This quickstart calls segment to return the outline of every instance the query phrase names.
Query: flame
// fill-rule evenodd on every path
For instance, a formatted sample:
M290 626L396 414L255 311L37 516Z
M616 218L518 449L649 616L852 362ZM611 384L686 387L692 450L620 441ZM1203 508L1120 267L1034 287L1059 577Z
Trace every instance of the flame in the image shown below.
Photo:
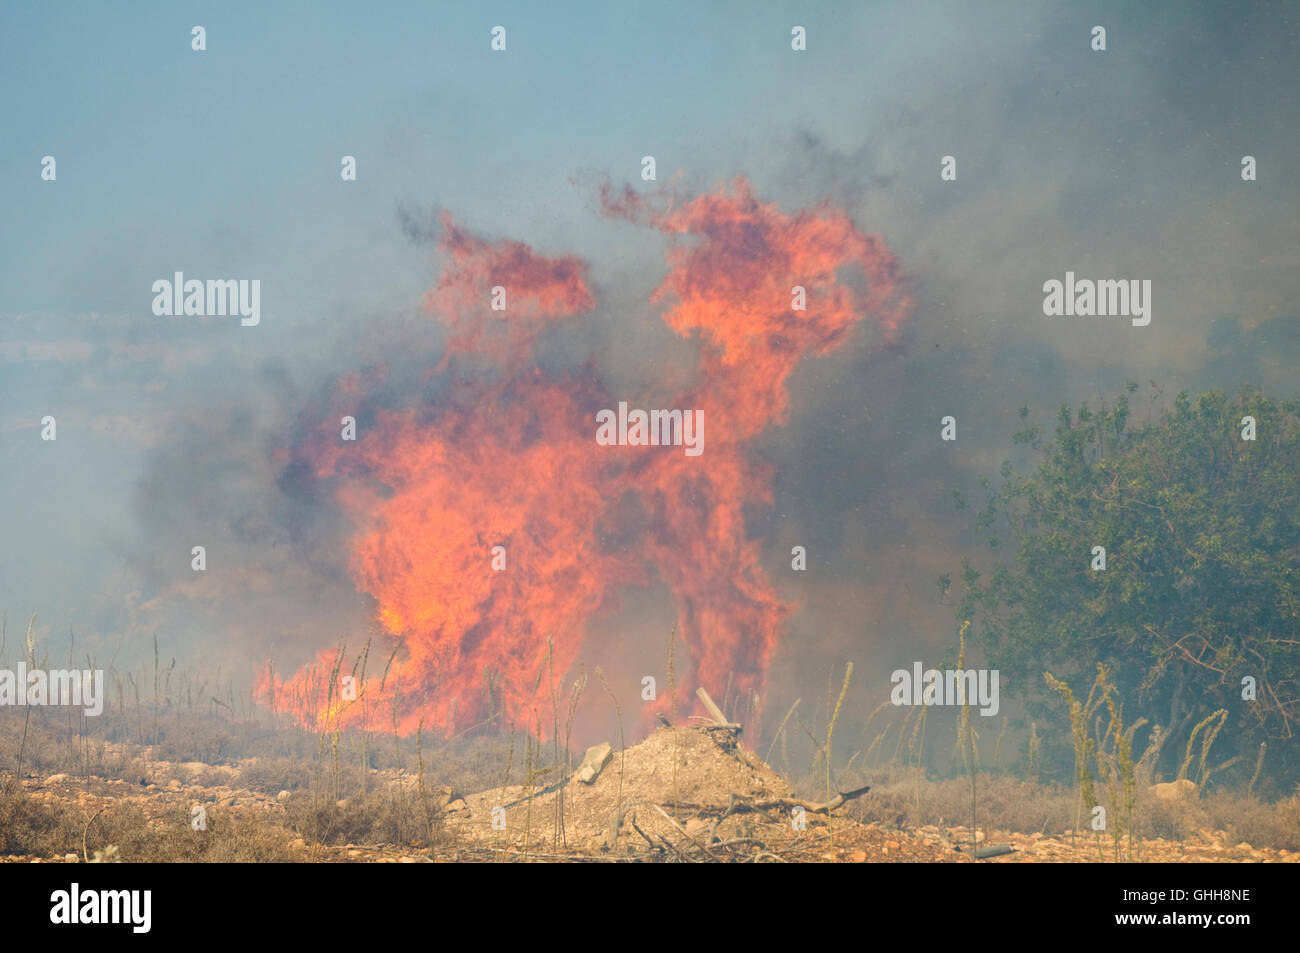
M265 676L262 697L308 724L351 722L374 700L373 717L405 734L424 724L450 734L500 713L545 736L533 713L544 669L561 679L578 659L588 624L624 589L656 574L672 590L692 669L679 679L684 698L700 683L719 691L728 680L745 696L760 691L790 606L779 598L762 566L762 543L745 532L744 506L772 502L770 470L751 453L754 437L788 419L788 377L805 357L831 352L869 314L888 341L910 309L897 260L876 236L860 233L845 213L827 204L791 215L756 199L748 182L739 178L727 188L683 202L671 196L601 193L603 214L659 230L667 239L667 274L651 300L665 305L664 320L673 333L699 342L697 377L669 406L704 411L707 441L700 457L667 447L600 447L594 439L596 412L630 396L605 393L591 373L568 376L544 372L535 365L535 344L549 329L595 308L585 265L573 256L544 257L518 241L487 242L444 215L440 248L447 265L423 303L449 327L447 350L433 370L449 384L438 403L380 408L355 444L324 428L302 440L294 455L331 486L357 526L349 566L358 587L375 599L377 621L395 649L390 668L379 675L351 660L357 700L343 700L333 684L350 665L340 649L326 650L284 684ZM387 378L382 368L346 376L336 387L340 408L376 399ZM618 504L632 493L646 518L630 527ZM507 311L489 310L493 287L506 289ZM806 311L791 308L795 285L806 288ZM492 567L496 546L504 547L505 571ZM633 545L605 542L632 533ZM858 271L860 280L844 281L845 268Z

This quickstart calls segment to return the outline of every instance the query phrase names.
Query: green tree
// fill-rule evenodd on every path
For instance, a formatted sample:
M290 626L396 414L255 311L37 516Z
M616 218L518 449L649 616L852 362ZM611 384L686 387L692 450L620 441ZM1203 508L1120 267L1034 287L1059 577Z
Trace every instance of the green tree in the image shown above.
M987 504L975 519L996 554L1003 550L998 534L1004 527L1014 542L1014 555L1001 560L985 575L964 561L964 588L958 618L972 618L991 662L1024 697L1037 720L1059 718L1059 706L1048 700L1043 671L1070 680L1090 679L1099 662L1113 672L1120 695L1165 730L1159 762L1175 764L1192 726L1220 707L1230 712L1232 729L1220 742L1245 754L1263 740L1281 739L1286 762L1273 765L1295 774L1294 740L1300 702L1300 401L1280 402L1251 390L1230 398L1219 392L1177 397L1172 408L1142 424L1129 413L1133 383L1111 408L1062 407L1050 442L1033 426L1013 438L1034 451L1038 466L1027 474L1003 463L1003 483L995 490L986 479ZM1242 678L1256 679L1257 700L1242 700ZM1243 417L1256 421L1256 440L1242 439ZM1105 571L1092 569L1096 546L1105 547Z

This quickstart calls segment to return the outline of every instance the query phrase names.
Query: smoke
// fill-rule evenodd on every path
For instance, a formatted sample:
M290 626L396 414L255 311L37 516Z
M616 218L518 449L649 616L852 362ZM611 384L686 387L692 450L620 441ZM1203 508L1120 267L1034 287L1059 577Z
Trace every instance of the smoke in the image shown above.
M754 453L755 438L788 419L788 378L803 360L835 350L866 320L889 341L910 309L897 260L878 237L860 232L843 212L827 204L790 214L759 200L743 178L725 188L687 200L659 192L646 199L601 187L603 214L659 231L667 242L665 277L652 296L668 329L697 347L692 380L678 393L627 394L604 379L595 357L575 373L543 368L537 360L538 344L554 327L581 320L597 304L585 265L571 255L547 256L516 240L484 240L444 213L439 248L444 268L423 302L426 313L446 329L446 345L438 361L429 348L426 377L442 380L434 400L419 389L396 387L383 369L340 379L327 422L303 437L294 451L294 465L323 481L354 524L348 565L358 588L373 598L392 666L364 682L362 691L387 687L400 699L394 721L401 732L435 724L447 733L483 719L496 704L525 724L543 668L565 674L579 658L588 631L628 588L658 579L671 592L689 660L679 688L685 698L697 683L760 694L792 605L780 599L761 562L762 541L750 535L745 508L772 504L772 469ZM621 403L690 412L707 423L707 449L697 457L665 446L600 446L594 437L597 414ZM316 659L284 684L263 680L263 697L308 721L341 711L317 694L323 675L349 663L327 644ZM361 403L369 421L356 441L342 440L333 423ZM358 717L362 709L343 707L344 717Z
M132 122L64 124L58 184L36 182L19 149L0 185L15 221L0 257L0 471L11 545L0 557L0 607L17 619L37 610L40 644L66 639L122 667L152 659L152 637L202 678L274 663L292 672L346 635L351 663L372 632L371 672L403 664L416 638L389 630L361 571L360 544L410 540L375 522L384 505L419 486L384 484L396 452L433 434L458 472L511 478L468 452L471 437L505 453L551 441L603 481L588 558L612 574L563 638L580 663L600 661L620 694L662 668L668 628L677 619L767 686L768 713L823 691L829 670L857 663L847 711L873 709L888 693L887 673L952 644L954 592L941 601L934 579L987 547L952 502L953 487L982 500L977 480L1015 456L1020 405L1047 427L1060 403L1109 398L1127 378L1177 391L1252 383L1291 397L1297 348L1294 190L1296 37L1285 4L1257 3L1245 14L1187 5L1104 6L1083 22L1066 3L976 11L922 4L808 11L809 51L795 55L771 19L697 11L619 41L623 67L592 82L597 61L547 55L526 66L522 48L489 69L470 46L430 60L423 35L383 32L384 42L358 46L369 12L323 25L349 67L330 74L366 96L312 82L291 112L262 92L283 72L315 77L328 45L295 43L297 25L285 24L280 59L243 62L225 83L186 69L142 99L158 142L191 150L162 169L103 146ZM822 299L816 326L787 328L793 279L755 331L711 320L710 303L789 276L746 264L744 230L767 236L766 201L789 229L801 214L835 231L822 199L881 236L907 268L911 317L890 327L890 307L843 327ZM547 268L573 259L592 305L551 313L511 279L475 279L465 292L478 308L496 283L509 287L506 315L455 307L455 278L513 246L481 234L524 240ZM1153 279L1156 313L1144 330L1045 319L1039 288L1068 268L1081 275ZM176 272L262 279L266 317L254 330L207 318L159 319L149 314L149 284ZM593 447L594 414L624 398L634 407L698 406L706 411L707 451L694 463L667 448ZM561 184L579 168L633 170L648 151L681 193L589 189L589 208ZM538 49L607 49L605 21L537 20ZM11 138L45 143L44 121L77 100L56 82L37 84ZM56 30L0 63L20 83L68 53ZM707 204L736 205L737 190L708 188L743 171L759 198L749 217L709 219ZM210 118L242 100L246 148L232 156ZM516 539L492 596L529 600ZM774 646L711 621L728 612L781 633ZM439 209L483 249L458 266ZM674 574L673 545L714 546L724 555L686 553L705 575ZM111 191L74 172L89 154L113 163ZM127 12L99 23L95 36L148 34ZM869 275L851 259L835 278L860 297L870 293ZM332 160L345 151L360 158L358 181L340 182ZM546 432L550 399L584 420ZM705 494L736 486L735 501L711 518ZM1090 50L1091 23L1107 25L1110 49ZM340 446L343 415L356 416L359 442ZM43 415L58 416L58 442L38 440ZM938 440L939 419L957 416L957 442ZM487 539L474 541L474 572L490 567ZM807 547L808 572L790 571L792 546ZM1259 181L1240 179L1243 155L1259 159ZM190 549L207 546L207 572L190 570ZM430 643L439 661L471 637ZM729 286L705 266L711 259L738 276ZM938 177L944 155L956 158L957 180ZM697 680L698 661L683 649L676 661ZM554 293L575 288L574 279L552 275ZM535 425L519 409L536 399Z

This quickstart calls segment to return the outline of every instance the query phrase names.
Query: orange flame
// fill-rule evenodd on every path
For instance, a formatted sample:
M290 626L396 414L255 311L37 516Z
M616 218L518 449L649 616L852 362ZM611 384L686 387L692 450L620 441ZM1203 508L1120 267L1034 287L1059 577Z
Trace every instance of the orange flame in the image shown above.
M897 261L877 237L859 232L844 212L826 205L790 216L757 200L743 178L728 189L684 202L602 192L604 214L650 225L668 236L668 273L653 298L668 304L663 320L676 334L699 340L697 379L671 406L704 411L707 442L700 457L669 447L600 447L594 439L596 411L618 405L591 378L548 374L533 366L535 342L550 326L595 307L584 265L574 257L546 258L518 241L489 242L468 233L444 214L441 248L448 265L424 303L450 326L449 348L435 370L452 378L445 404L381 410L357 442L344 444L323 430L304 441L297 454L332 485L358 526L349 564L358 587L374 597L379 624L398 647L391 671L361 679L357 702L344 701L325 682L347 669L335 650L327 650L284 685L263 679L262 697L306 723L357 719L383 686L399 732L412 733L421 722L449 734L500 711L544 735L546 727L526 722L544 666L561 678L578 659L587 623L628 586L656 573L672 590L693 668L678 685L685 697L700 683L719 691L728 678L741 693L760 692L784 622L793 607L778 598L761 564L761 542L746 535L743 507L771 501L770 472L751 455L752 439L788 416L787 380L802 358L834 350L869 313L888 340L910 309ZM647 516L634 546L610 547L603 540L624 530L617 504L632 492ZM340 381L341 406L379 389L380 371ZM491 361L495 375L457 373L454 358ZM488 303L495 285L508 294L506 312L491 312ZM806 311L791 308L795 285L806 288ZM857 269L867 285L841 280L845 268ZM504 547L505 571L492 568L495 546Z

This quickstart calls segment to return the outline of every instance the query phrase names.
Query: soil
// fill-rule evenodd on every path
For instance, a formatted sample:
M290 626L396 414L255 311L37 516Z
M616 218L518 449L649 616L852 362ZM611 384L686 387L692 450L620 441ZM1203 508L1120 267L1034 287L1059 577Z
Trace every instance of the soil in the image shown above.
M276 859L315 862L380 862L397 863L519 860L597 862L974 862L969 830L927 827L912 830L862 823L794 796L786 782L726 729L707 727L661 728L644 741L613 755L590 785L573 779L557 787L554 775L538 775L529 783L521 764L511 772L523 782L469 794L442 789L441 839L433 849L399 844L309 844L288 829ZM98 811L135 805L150 819L189 813L195 804L206 805L210 817L287 828L285 805L291 792L265 793L238 786L241 766L151 761L147 783L56 775L22 780L22 789L35 804L70 808L89 821ZM1298 862L1300 853L1232 843L1225 833L1205 830L1181 842L1151 839L1123 843L1121 859L1143 862ZM1115 844L1090 832L1078 836L979 831L977 846L1010 845L1015 850L979 863L1115 862ZM400 772L374 771L371 790L412 792L418 779ZM25 855L0 857L9 862L81 862L75 853L48 857Z
M715 861L722 860L826 860L963 861L969 858L939 844L929 844L902 831L886 831L841 817L830 819L797 803L785 781L723 728L661 728L644 741L614 756L591 785L572 780L557 790L547 790L547 779L485 791L454 801L448 815L449 824L467 837L511 854L544 857L586 855L615 859Z

